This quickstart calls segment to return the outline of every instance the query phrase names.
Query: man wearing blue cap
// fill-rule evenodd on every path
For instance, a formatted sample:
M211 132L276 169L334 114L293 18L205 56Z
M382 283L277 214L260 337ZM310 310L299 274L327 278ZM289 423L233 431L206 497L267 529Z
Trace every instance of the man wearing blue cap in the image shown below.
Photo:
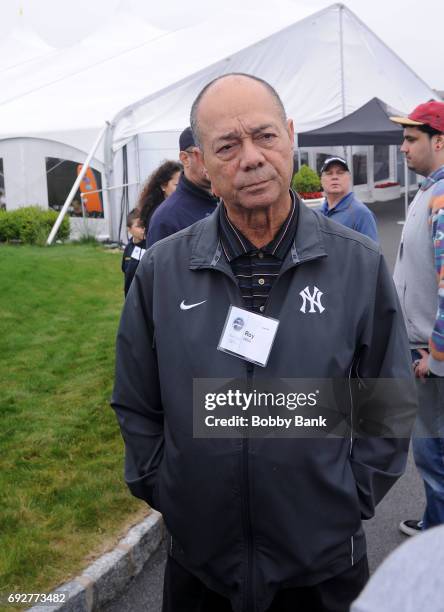
M379 242L376 222L373 214L365 204L358 200L351 189L351 175L346 161L342 157L334 156L326 159L321 169L321 182L323 190L325 194L325 200L322 206L321 211L324 215L339 223L368 236L376 242Z
M150 222L147 235L147 247L151 246L158 241L189 226L212 213L216 209L217 199L212 195L209 177L198 155L198 149L195 144L191 128L187 127L181 134L179 140L179 157L184 169L175 192L168 197L155 211Z

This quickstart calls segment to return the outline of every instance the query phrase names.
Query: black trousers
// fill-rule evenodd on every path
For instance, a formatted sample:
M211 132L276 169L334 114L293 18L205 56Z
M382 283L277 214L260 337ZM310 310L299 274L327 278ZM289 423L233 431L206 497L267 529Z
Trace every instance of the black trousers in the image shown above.
M267 612L348 612L350 605L357 597L367 582L369 575L367 556L345 571L321 583L312 586L284 589L278 592ZM168 557L165 573L164 586L163 612L233 612L229 600L210 590L198 579L190 573L172 558Z

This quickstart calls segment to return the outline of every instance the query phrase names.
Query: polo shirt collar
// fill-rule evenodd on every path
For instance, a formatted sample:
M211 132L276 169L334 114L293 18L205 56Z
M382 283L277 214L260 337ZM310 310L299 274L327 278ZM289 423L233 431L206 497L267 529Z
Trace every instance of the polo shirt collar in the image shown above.
M344 210L350 206L352 201L351 195L354 193L351 191L346 195L331 209L328 208L328 203L326 197L322 205L322 213L326 215L330 212L341 210Z
M292 204L290 212L274 238L265 246L259 249L249 241L229 219L225 207L222 201L219 210L219 221L221 244L227 259L230 262L239 257L248 253L260 251L272 255L278 259L283 260L291 245L295 235L296 231L299 207L299 202L290 189Z

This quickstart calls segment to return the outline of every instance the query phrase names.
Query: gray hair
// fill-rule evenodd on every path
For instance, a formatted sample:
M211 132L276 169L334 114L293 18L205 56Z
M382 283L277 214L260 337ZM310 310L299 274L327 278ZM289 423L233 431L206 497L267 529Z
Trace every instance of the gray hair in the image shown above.
M278 111L284 125L288 119L281 99L276 90L266 81L260 78L250 74L238 72L232 72L217 77L204 86L193 102L190 115L190 125L196 145L202 149L199 131L198 113L201 101L208 90L217 82L225 78L233 76L238 76L247 78L262 84L271 95L275 101Z

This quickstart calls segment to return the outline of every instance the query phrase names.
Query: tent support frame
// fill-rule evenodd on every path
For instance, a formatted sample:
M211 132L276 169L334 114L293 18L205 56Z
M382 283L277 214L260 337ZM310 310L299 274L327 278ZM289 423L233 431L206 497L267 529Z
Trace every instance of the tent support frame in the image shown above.
M340 62L341 84L341 94L342 114L343 119L346 114L345 91L345 86L344 63L344 52L343 29L343 13L344 5L340 4L339 7L339 34L340 56Z
M88 155L75 182L74 183L56 220L47 239L47 246L51 245L64 218L68 209L71 204L83 178L96 151L108 127L108 123L107 121L101 130Z

